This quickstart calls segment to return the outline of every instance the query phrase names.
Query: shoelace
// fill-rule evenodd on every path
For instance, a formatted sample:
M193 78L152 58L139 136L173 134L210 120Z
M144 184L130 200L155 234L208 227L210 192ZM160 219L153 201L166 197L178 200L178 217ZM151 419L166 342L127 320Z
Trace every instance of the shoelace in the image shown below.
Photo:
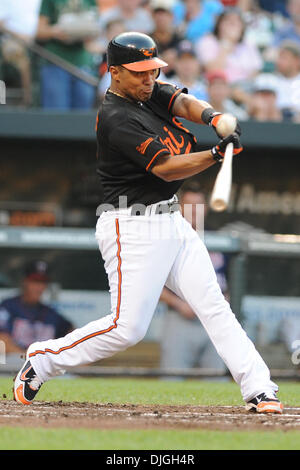
M32 378L29 382L30 387L34 390L38 390L41 386L43 382L36 376Z

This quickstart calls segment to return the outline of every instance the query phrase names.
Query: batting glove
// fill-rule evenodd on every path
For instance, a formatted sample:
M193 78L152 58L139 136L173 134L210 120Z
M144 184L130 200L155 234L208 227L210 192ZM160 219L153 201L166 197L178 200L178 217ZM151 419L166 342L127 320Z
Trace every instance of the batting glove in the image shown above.
M222 137L217 131L217 125L219 120L222 115L222 113L216 111L211 108L206 108L203 112L201 117L204 123L205 123L214 129L219 138L223 138ZM241 129L240 125L237 120L236 128L234 132L238 134L240 137L241 133Z
M226 148L229 143L233 143L234 148L233 151L233 155L238 155L243 149L243 147L240 141L239 136L236 132L227 137L222 139L218 144L211 149L212 155L214 159L218 162L222 162L225 154Z

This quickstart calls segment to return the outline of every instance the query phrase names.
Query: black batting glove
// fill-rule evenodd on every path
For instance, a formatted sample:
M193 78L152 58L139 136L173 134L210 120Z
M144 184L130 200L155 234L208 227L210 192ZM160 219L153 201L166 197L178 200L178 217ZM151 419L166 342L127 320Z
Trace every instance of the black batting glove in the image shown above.
M222 137L217 131L217 127L216 129L219 120L222 115L222 113L216 111L212 108L206 108L203 112L201 117L203 122L213 128L219 138L223 138ZM236 127L234 131L236 133L240 136L241 134L241 129L240 125L237 120L237 122Z
M239 139L239 135L235 132L227 137L222 139L218 144L211 149L212 155L214 159L218 162L222 162L223 161L227 145L232 142L234 147L233 151L233 155L238 155L241 151L242 153L243 147Z

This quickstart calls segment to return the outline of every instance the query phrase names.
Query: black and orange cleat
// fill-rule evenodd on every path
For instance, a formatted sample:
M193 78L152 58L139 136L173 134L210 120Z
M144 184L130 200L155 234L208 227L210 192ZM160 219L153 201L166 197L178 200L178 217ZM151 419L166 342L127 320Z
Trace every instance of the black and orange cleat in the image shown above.
M33 401L43 382L39 379L31 364L32 363L28 360L19 372L14 380L14 399L19 403L26 405L30 405Z
M246 403L246 410L251 412L266 413L273 413L282 414L283 410L283 405L277 398L275 394L261 393Z

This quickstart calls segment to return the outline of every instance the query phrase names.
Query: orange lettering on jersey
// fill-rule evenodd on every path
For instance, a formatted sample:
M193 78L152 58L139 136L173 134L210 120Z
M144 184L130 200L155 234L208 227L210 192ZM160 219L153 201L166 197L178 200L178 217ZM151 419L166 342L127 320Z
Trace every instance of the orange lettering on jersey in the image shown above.
M184 139L182 135L180 135L181 141L178 141L175 137L173 133L165 126L163 128L167 133L169 137L164 140L165 144L171 146L174 152L174 154L180 154L182 149L184 145Z
M191 143L189 142L185 150L185 154L186 154L190 153L191 149Z
M178 154L177 150L172 143L170 138L168 137L163 140L164 139L160 138L161 143L168 148L169 152L170 152L171 156L175 156L173 155Z
M172 120L175 125L187 133L190 134L190 131L186 128L183 126L182 122L178 121L176 117L173 117ZM197 139L193 136L195 142L197 142Z
M148 139L141 144L141 145L136 147L136 150L142 154L143 155L144 155L146 150L149 145L153 140L153 138L148 138Z
M171 130L166 127L168 126L164 126L163 128L166 133L167 131L168 137L164 138L163 140L160 136L160 141L163 145L167 147L170 152L171 156L182 154L190 153L192 145L189 141L188 143L184 151L183 152L184 142L184 138L181 134L180 136L180 140L177 140ZM184 127L183 130L185 130Z

